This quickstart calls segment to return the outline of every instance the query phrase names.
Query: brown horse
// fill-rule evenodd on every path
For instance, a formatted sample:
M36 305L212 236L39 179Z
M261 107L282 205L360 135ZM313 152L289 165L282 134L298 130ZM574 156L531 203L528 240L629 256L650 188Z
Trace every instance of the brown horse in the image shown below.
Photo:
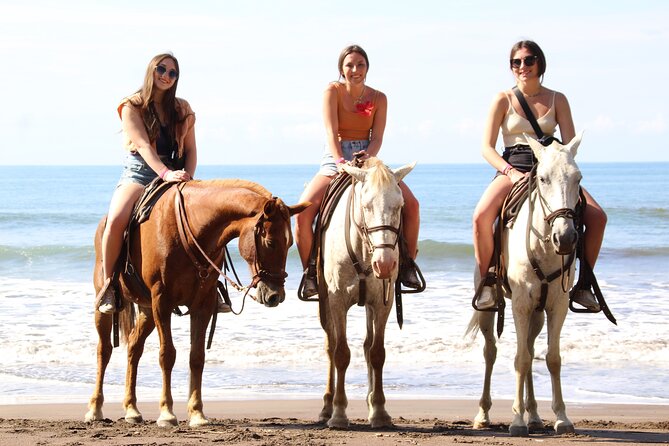
M293 242L289 217L306 209L308 202L289 207L258 184L240 180L216 180L211 181L193 181L173 186L157 202L149 219L139 226L131 238L131 256L135 268L150 292L150 297L142 285L121 274L118 288L124 303L119 315L123 339L127 343L128 355L124 404L126 422L141 423L143 419L136 405L137 368L147 337L157 327L160 343L159 358L163 381L158 425L168 427L177 425L171 390L171 372L175 362L176 353L171 334L171 313L179 305L189 309L191 328L190 374L188 410L189 426L197 426L209 423L203 412L201 388L205 354L205 331L217 307L217 283L227 243L238 237L239 252L249 266L256 291L256 300L268 307L274 307L284 300L285 267L288 249ZM102 420L103 390L104 375L113 349L111 341L112 316L95 311L95 323L99 338L97 353L98 361L96 384L85 419L89 421ZM101 255L101 236L105 222L104 218L98 226L95 238L96 261L94 275L96 293L103 284ZM191 227L194 240L184 241ZM187 222L185 230L179 220Z

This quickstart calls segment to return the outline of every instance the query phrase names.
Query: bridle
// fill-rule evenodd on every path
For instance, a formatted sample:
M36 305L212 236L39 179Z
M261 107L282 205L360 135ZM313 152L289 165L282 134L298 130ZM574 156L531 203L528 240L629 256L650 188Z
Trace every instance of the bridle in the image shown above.
M242 286L235 272L236 281L233 280L221 270L199 244L190 227L185 209L185 203L182 191L187 183L179 183L175 195L175 211L178 230L181 242L188 256L198 272L201 288L211 272L215 271L237 290L244 293L245 298L247 294L256 301L256 296L249 293L250 289L256 287L261 280L280 286L284 286L287 274L284 268L277 272L272 272L264 266L259 254L258 246L265 234L264 223L269 220L262 211L254 226L254 257L253 268L255 272L249 285ZM227 269L226 255L231 259L226 245L223 257L224 269ZM234 273L234 265L232 268Z
M358 275L359 281L359 295L358 306L364 306L366 299L366 279L373 271L371 264L364 268L354 252L350 238L351 228L351 222L355 222L355 227L363 241L363 245L367 245L369 254L373 254L374 250L386 248L393 249L397 247L400 235L400 227L396 227L391 225L380 225L369 227L366 223L362 208L362 204L359 205L361 224L357 224L355 218L355 209L354 201L356 180L353 176L346 207L345 230L345 237L346 245L349 256ZM395 239L394 243L388 243L374 244L371 238L371 233L381 231L389 231L395 234ZM390 290L389 281L384 280L384 304L388 305Z
M547 296L548 284L560 276L562 289L566 294L570 276L570 268L575 259L576 253L575 248L568 256L565 262L565 255L561 255L561 268L549 274L545 274L531 252L530 247L530 234L532 229L532 217L534 210L534 204L533 189L536 189L536 195L539 199L544 217L544 221L551 227L557 218L562 218L574 220L576 215L575 211L570 208L562 208L552 211L548 203L541 194L541 188L534 185L534 181L536 178L536 171L538 163L532 169L528 177L528 199L529 213L526 234L526 250L529 261L535 273L541 282L541 287L540 302L535 311L543 311L545 307ZM546 243L551 241L542 239ZM549 213L546 216L546 209ZM535 229L535 235L538 235Z

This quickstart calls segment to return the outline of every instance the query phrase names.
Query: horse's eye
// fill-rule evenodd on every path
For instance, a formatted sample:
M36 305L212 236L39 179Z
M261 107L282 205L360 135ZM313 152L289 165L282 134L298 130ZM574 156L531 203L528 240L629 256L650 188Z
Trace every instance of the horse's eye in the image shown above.
M543 176L539 176L539 181L543 184L547 184L549 182L547 178Z

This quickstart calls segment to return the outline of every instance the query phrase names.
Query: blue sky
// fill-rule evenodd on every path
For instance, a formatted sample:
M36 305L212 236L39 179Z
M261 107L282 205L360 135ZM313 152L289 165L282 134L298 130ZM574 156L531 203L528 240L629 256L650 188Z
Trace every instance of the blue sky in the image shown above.
M514 84L507 62L509 49L518 40L528 38L540 43L549 61L544 84L568 95L577 129L586 131L578 156L579 161L669 161L669 95L665 84L669 78L669 3L665 1L450 1L258 1L134 1L0 1L0 98L1 164L120 164L124 155L120 143L120 124L115 109L120 99L139 88L148 61L157 53L171 50L180 61L181 73L178 95L189 100L197 115L196 131L200 164L317 164L325 143L320 101L327 82L337 80L336 60L342 47L355 42L366 48L370 58L368 84L387 93L389 101L389 118L381 156L388 163L479 163L482 126L493 94Z

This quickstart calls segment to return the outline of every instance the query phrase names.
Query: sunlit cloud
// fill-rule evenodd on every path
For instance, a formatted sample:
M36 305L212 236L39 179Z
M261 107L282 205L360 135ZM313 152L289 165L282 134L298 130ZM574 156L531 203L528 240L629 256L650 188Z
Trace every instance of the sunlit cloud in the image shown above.
M667 124L664 115L658 114L653 118L649 120L640 121L635 125L634 130L636 133L643 134L657 134L666 132L667 128Z

